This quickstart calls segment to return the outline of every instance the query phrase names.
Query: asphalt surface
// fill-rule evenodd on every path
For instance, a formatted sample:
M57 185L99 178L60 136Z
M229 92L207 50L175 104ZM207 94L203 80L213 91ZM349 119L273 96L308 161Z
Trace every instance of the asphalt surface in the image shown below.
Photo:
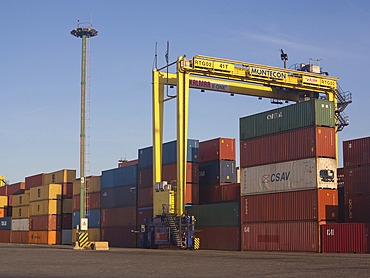
M108 251L92 251L74 250L69 246L24 245L18 244L5 244L0 244L0 256L1 260L0 277L146 277L290 277L370 277L370 254L333 254L299 253L241 252L223 251L199 250L195 251L130 249L118 248L112 248Z

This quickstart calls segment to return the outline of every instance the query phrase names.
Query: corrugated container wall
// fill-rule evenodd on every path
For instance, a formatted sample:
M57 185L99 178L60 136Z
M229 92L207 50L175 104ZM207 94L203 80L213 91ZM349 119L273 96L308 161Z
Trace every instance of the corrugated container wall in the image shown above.
M229 160L236 161L235 154L235 139L223 138L217 138L212 140L204 141L199 143L199 163L204 162L216 160Z
M138 167L137 165L134 165L130 166L102 171L102 189L116 187L129 186L136 185L138 181Z
M11 230L12 226L12 221L11 217L2 217L4 218L0 218L0 230Z
M369 223L370 221L370 194L366 194L368 195L349 195L351 196L345 195L345 218L346 222L353 223L359 222L360 223Z
M134 207L123 207L119 208L103 209L101 211L101 226L104 227L130 226L135 226L136 224L136 206L132 206Z
M101 210L89 210L87 215L86 218L88 218L88 228L100 228L101 224ZM73 229L76 229L78 224L79 226L80 224L80 211L77 211L73 212Z
M138 159L130 161L125 161L121 162L118 164L118 168L129 166L133 165L137 165L138 163Z
M367 195L365 194L370 194L370 165L366 165L364 166L349 168L345 168L344 170L344 174L345 194L349 195L360 194Z
M44 173L40 173L42 174L39 174L31 176L25 178L25 189L30 189L30 188L44 185Z
M89 193L92 193L101 192L101 186L102 182L101 181L102 177L100 176L90 176L85 178L85 182L86 188L87 188ZM73 195L80 195L80 188L81 184L80 179L78 179L73 182Z
M21 182L13 184L7 186L7 192L8 196L13 195L19 191L19 190L24 189L25 189L25 184L24 182Z
M335 127L335 117L334 113L335 111L333 102L323 100L315 99L308 101L299 103L268 111L250 116L246 117L240 119L240 140L243 141L249 139L273 134L301 128L311 126L320 126Z
M221 160L221 161L218 160L214 161L204 162L199 164L199 186L221 183L236 183L236 161Z
M134 206L136 205L136 201L137 195L136 186L122 186L124 187L103 188L102 192L101 193L101 208L106 208L127 207ZM123 169L125 168L121 168L119 169Z
M49 173L44 175L44 183L43 185L55 184L72 183L76 178L76 170L71 170L63 169L65 170L60 170L55 172Z
M46 200L51 200L62 199L62 185L60 184L50 184L42 186L34 187L30 189L30 201L32 202Z
M343 151L344 167L349 167L363 165L370 164L370 137L366 137L358 139L346 141L343 142Z
M239 225L234 227L197 227L195 234L196 237L200 238L200 249L221 250L230 250L235 251L240 250L240 229Z

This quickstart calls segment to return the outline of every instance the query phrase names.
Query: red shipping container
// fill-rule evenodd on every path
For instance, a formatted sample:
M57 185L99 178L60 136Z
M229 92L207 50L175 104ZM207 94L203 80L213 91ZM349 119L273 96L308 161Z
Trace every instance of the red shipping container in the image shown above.
M52 231L61 230L61 216L59 215L43 215L41 216L30 216L29 219L29 230L32 231Z
M370 253L370 234L369 236L370 228L370 224L352 223L342 223L340 224L329 224L321 226L322 248L323 253L331 252L342 253Z
M370 194L370 165L365 165L367 166L363 166L351 168L345 168L344 173L345 194L351 195L358 194Z
M73 214L62 214L62 230L67 229L72 229L73 218Z
M111 208L105 209L101 209L101 227L107 227L128 226L135 226L136 224L136 206L131 207Z
M200 249L219 250L240 250L240 229L239 225L234 227L197 227L195 234L196 237L200 238Z
M152 187L153 185L153 170L152 168L148 168L146 169L139 169L138 172L138 188L145 188Z
M118 168L129 166L136 165L138 164L138 160L130 160L132 161L127 161L118 163Z
M230 160L235 161L235 139L221 138L211 139L213 140L204 141L199 143L199 163L204 162L218 160Z
M289 251L316 252L320 252L320 244L319 222L315 221L309 221L303 222L284 222L252 223L247 223L242 225L241 236L241 245L242 251Z
M153 188L151 187L147 188L142 188L138 189L137 194L138 202L137 200L138 207L153 207Z
M85 201L85 204L87 204L87 208L91 210L96 209L100 209L101 207L101 193L99 192L95 192L97 193L91 193L87 194L87 197ZM80 209L80 195L74 195L73 198L73 211L79 211Z
M338 194L337 190L323 189L314 189L312 190L297 191L254 195L247 196L243 196L241 200L241 219L242 223L250 222L279 221L290 221L313 220L320 221L324 220L329 221L338 221Z
M21 182L17 183L9 185L8 186L7 192L8 196L11 195L12 195L23 189L25 189L25 184L24 182Z
M338 187L343 187L344 185L344 168L338 168L337 171L337 181Z
M242 168L255 166L309 158L319 157L336 158L335 133L334 128L322 127L310 127L302 129L290 131L265 137L242 141L240 147L240 165Z
M62 186L62 194L63 198L73 198L73 183L63 183Z
M213 184L211 185L205 185L199 186L199 203L202 204L215 203L222 202L222 185L218 184Z
M240 190L240 183L237 183L233 184L226 184L222 186L222 201L224 202L229 201L233 201L240 200L240 195L241 197Z
M11 207L12 207L13 199L13 195L8 195L8 206Z
M366 195L345 195L345 218L346 222L351 223L370 223L370 194Z
M357 166L361 165L370 164L370 137L366 137L358 139L346 141L343 142L343 151L344 167Z
M12 243L17 243L28 244L29 242L29 232L27 231L12 231Z
M0 242L7 243L11 243L12 241L12 231L10 230L0 230Z
M144 219L148 218L152 218L153 216L153 208L151 208L139 209L141 208L137 209L137 219L136 224L139 229L141 224L142 226L144 223Z
M42 174L39 174L31 176L25 178L25 189L29 189L35 187L44 185L44 173L40 173Z
M0 196L7 196L7 190L8 186L4 186L0 187Z
M101 229L102 237L102 241L108 241L110 247L116 247L135 248L136 246L137 238L137 234L130 231L135 230L136 230L136 226L125 226L121 227L102 227Z
M340 223L344 223L345 221L345 200L344 191L344 187L338 187L338 222Z

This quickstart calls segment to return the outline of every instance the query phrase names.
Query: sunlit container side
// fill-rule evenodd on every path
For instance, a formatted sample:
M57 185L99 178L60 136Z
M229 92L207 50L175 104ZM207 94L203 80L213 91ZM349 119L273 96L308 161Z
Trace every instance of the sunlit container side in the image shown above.
M308 128L300 129L277 134L260 138L252 139L246 141L242 141L240 147L240 164L242 168L288 161L317 157L336 158L335 132L334 128L320 127L310 127Z
M201 204L205 204L222 202L222 185L218 184L212 184L210 185L204 185L199 187L199 203Z
M61 232L61 244L64 245L72 245L72 229L63 229Z
M116 187L129 186L136 185L138 181L138 166L136 165L132 165L126 167L118 168L102 171L102 189Z
M248 139L255 138L287 131L312 126L318 126L335 127L335 114L334 103L326 100L313 99L309 101L299 103L279 108L242 118L240 118L240 140L243 141Z
M40 173L42 174L39 174L31 176L25 178L25 189L30 189L30 188L44 185L44 173Z
M46 174L44 174L44 181L43 185L55 184L72 183L76 178L76 170L70 170L64 169L62 170L61 170Z
M24 206L16 206L18 207L13 206L12 209L12 217L13 219L17 219L28 218L30 214L30 206L28 205Z
M112 208L108 209L102 209L101 212L101 227L107 227L128 226L135 226L136 224L136 206L131 206L133 207Z
M370 194L370 165L366 165L358 167L346 168L344 170L344 181L345 187L344 185L345 194L348 195L362 194L367 195L365 194Z
M235 251L240 250L240 229L239 225L234 227L197 227L195 234L196 237L200 238L200 249L217 250L230 250Z
M22 219L13 219L12 222L12 231L29 231L29 218L26 218Z
M345 195L345 221L351 223L370 223L370 194L366 194L368 195Z
M30 205L30 216L46 215L53 214L61 214L62 212L62 201L60 200L42 200L44 201L31 202Z
M16 243L27 244L29 243L29 232L27 231L12 231L12 243Z
M246 196L242 197L241 204L241 220L243 223L248 222L262 222L285 221L318 220L317 221L338 221L338 195L337 190L325 189L314 189L312 190L307 190L286 192L254 195Z
M43 215L41 216L30 216L29 221L29 230L32 231L60 231L62 227L61 224L61 215Z
M301 221L297 222L270 222L266 223L260 222L242 224L241 231L241 245L242 251L277 251L310 252L320 252L320 243L319 222L315 221Z
M101 192L101 176L90 176L85 178L85 185L88 191L88 193L92 193ZM76 179L73 183L73 195L80 195L80 188L81 184L80 179Z
M185 211L190 215L195 216L196 220L196 227L225 227L240 226L240 202L228 202L226 203L210 204L185 207Z
M25 184L24 182L21 182L17 183L11 184L7 186L7 195L9 196L14 194L18 192L19 190L24 189L25 189Z
M101 207L101 193L99 192L95 192L97 193L91 193L87 194L86 201L89 210L90 209L100 209ZM73 211L81 210L80 209L80 196L78 195L74 195L73 198Z
M30 231L29 234L29 243L32 244L45 244L52 245L61 244L61 232L59 231Z
M101 210L89 210L87 215L86 218L88 218L88 228L100 228L101 224ZM77 211L73 212L73 229L76 229L78 224L79 226L80 224L80 211Z
M12 231L10 230L0 230L0 242L5 243L12 243Z
M127 207L134 206L136 205L136 201L137 195L136 185L132 186L115 187L109 188L103 188L103 189L101 193L101 208L106 208ZM123 169L125 168L120 168Z
M322 248L322 253L370 253L370 224L352 223L342 223L338 224L329 224L321 226Z
M61 199L62 197L62 185L60 184L49 184L42 186L34 187L30 189L30 202L40 201L45 200L54 200Z
M222 161L214 161L199 163L199 182L200 186L221 183L236 183L236 161L220 160Z
M177 163L177 141L171 141L163 144L162 149L162 165L173 164ZM148 148L138 149L138 156L139 164L138 162L139 169L152 168L153 166L153 147L146 147ZM187 150L187 162L199 162L199 141L197 140L188 139Z
M241 169L241 192L242 196L254 194L268 193L300 190L320 188L333 189L337 189L337 183L336 172L337 168L335 159L325 158L311 158L307 159L286 162Z
M235 139L223 138L217 138L210 140L204 141L199 143L199 163L210 161L219 160L229 160L236 161L235 154Z
M101 229L99 228L89 228L88 231L88 241L101 241ZM76 232L77 234L77 229L72 229L72 242L76 242L77 241Z
M4 208L8 206L8 196L0 196L0 208Z
M138 165L138 159L134 160L128 161L123 161L118 163L118 168L129 166L134 165Z
M0 217L7 217L8 216L7 209L8 208L0 208Z
M121 227L104 227L101 229L102 241L108 241L110 247L114 247L135 248L136 246L137 238L137 234L130 231L135 230L136 230L136 226L123 226Z
M62 214L62 229L72 229L73 215L74 214Z
M232 184L226 184L222 185L222 200L223 202L230 201L235 201L240 200L240 183L234 183Z
M11 217L3 217L1 218L0 219L0 230L11 230L12 228L12 221Z
M30 201L30 191L28 190L24 192L26 193L21 194L13 195L13 200L12 204L14 207L19 206L25 206L29 205Z
M353 140L345 141L343 143L343 154L344 168L349 167L370 164L370 137L367 137L363 138Z

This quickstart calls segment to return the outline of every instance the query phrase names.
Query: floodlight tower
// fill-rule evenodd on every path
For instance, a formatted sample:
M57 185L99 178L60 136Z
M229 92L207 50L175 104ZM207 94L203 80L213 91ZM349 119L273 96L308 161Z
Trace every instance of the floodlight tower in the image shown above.
M80 188L80 219L85 217L85 181L84 177L85 173L85 122L86 106L85 102L86 82L86 39L93 37L98 35L98 31L92 28L91 23L82 23L78 22L77 28L71 31L70 34L78 38L82 38L82 55L81 78L81 122L80 145L80 179L81 183Z

